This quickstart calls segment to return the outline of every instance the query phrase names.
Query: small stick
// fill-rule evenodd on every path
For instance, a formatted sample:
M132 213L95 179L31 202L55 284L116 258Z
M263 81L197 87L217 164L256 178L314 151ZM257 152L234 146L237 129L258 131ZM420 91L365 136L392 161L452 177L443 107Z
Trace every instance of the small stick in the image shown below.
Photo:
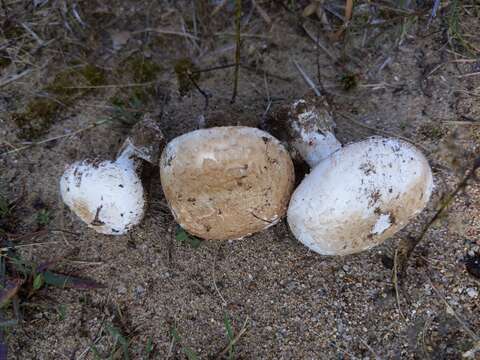
M317 96L321 96L321 94L319 90L318 90L316 86L306 73L301 67L298 63L297 61L293 60L293 62L301 75L304 81L312 88L316 95Z
M241 0L236 0L236 39L235 60L234 83L233 93L232 96L231 103L234 103L236 99L238 87L239 68L240 64L240 41L241 39L240 32L242 5Z
M480 337L467 326L466 323L454 310L443 294L435 287L432 281L428 275L425 275L430 285L438 297L444 302L446 306L454 316L459 323L474 341L480 341Z
M194 70L196 71L191 71L192 74L208 72L222 69L229 68L237 65L235 64L237 63L230 63L232 64L221 65L208 68L204 69Z
M305 32L310 38L313 42L315 42L318 47L323 51L335 62L337 61L337 58L321 43L317 39L306 26L302 25L302 27Z
M423 228L419 236L415 237L405 237L401 239L396 252L395 257L398 257L397 262L399 267L398 272L401 277L403 277L407 268L408 261L415 248L423 239L430 228L438 219L453 201L459 192L467 186L470 180L475 178L476 172L480 167L480 156L475 159L472 167L463 178L451 193L443 197L440 201L440 206L428 223Z
M209 103L209 99L210 95L203 91L192 76L187 72L186 71L186 75L187 75L189 79L195 87L201 94L204 98L205 102L204 107L204 112L205 114L208 109Z

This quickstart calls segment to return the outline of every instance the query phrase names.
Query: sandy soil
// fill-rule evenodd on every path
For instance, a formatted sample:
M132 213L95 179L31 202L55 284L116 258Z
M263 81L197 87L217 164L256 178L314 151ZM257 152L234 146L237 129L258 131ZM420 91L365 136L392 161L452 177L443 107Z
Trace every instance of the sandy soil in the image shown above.
M19 238L18 245L40 243L19 249L23 258L39 263L53 259L62 259L55 269L101 281L107 288L98 290L44 288L21 302L22 321L6 333L11 359L88 359L125 356L116 350L112 326L127 340L130 359L184 359L190 350L202 359L215 358L228 344L224 319L228 315L236 335L245 327L233 350L237 359L458 359L474 346L480 335L480 281L465 270L464 257L480 252L480 185L474 182L453 203L448 213L430 230L412 258L405 286L397 302L390 279L387 256L391 257L400 238L417 232L433 213L442 194L452 190L475 155L480 154L480 130L479 59L455 49L448 43L447 22L448 7L442 7L438 17L427 26L431 4L405 11L418 11L419 17L399 18L402 12L379 12L376 17L387 19L383 27L353 28L344 42L331 43L322 29L319 39L336 61L319 49L301 26L302 22L315 37L318 20L300 18L305 1L279 3L256 0L265 12L264 16L246 0L242 22L242 62L249 66L240 68L239 89L235 104L230 103L233 84L233 68L202 72L197 84L210 95L208 107L204 112L204 98L194 87L181 97L174 68L181 58L189 58L199 70L234 62L234 8L230 1L214 15L215 2L195 8L190 2L122 2L78 1L78 7L57 1L24 8L14 1L5 1L11 21L26 24L43 42L41 48L32 34L21 26L14 35L0 32L0 48L14 61L0 68L0 83L29 68L31 72L0 88L0 181L2 194L15 202L14 223L2 237L34 233L39 227L37 219L40 209L47 209L51 217L46 235ZM263 115L311 91L292 63L296 60L316 83L319 67L324 88L331 94L340 138L346 143L377 134L403 136L425 150L434 170L436 190L428 209L392 239L370 251L346 257L325 257L309 251L292 237L284 223L240 241L209 241L196 248L175 241L175 224L163 197L157 169L148 178L150 197L148 213L142 224L125 236L102 236L85 227L59 200L58 181L67 163L86 158L112 158L129 129L112 110L112 97L126 97L139 87L131 84L155 81L154 87L135 111L152 113L168 139L197 128L199 116L204 113L207 125L259 125ZM104 69L106 80L95 88L77 94L55 113L53 122L35 139L25 138L14 116L36 98L64 99L45 88L60 71L89 63ZM162 69L148 78L135 77L128 59L137 56L159 65ZM47 139L84 128L80 133L14 152L26 141ZM472 9L462 17L463 26L478 37L478 22ZM355 74L357 86L347 92L343 88L348 74ZM86 128L101 119L113 119L94 128ZM121 106L122 115L130 114L131 104ZM354 19L365 17L360 5ZM338 26L331 14L327 15L334 26ZM146 351L150 340L154 350Z

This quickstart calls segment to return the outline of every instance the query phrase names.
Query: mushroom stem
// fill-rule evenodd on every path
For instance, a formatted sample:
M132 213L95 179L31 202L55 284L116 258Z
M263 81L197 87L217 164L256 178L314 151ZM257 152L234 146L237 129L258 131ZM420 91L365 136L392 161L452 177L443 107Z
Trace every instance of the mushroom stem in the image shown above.
M342 145L334 135L335 123L328 109L328 105L320 108L309 102L301 99L294 102L291 106L288 113L288 126L291 137L291 144L303 159L308 163L311 168L314 168L318 163L327 158L333 153L340 149Z
M62 198L66 205L86 223L97 232L112 235L121 235L125 233L142 220L146 204L143 186L140 177L141 160L155 164L158 160L160 150L163 145L163 137L158 125L147 116L133 127L129 137L125 141L119 151L115 161L105 160L85 160L76 162L67 167L60 181L60 189Z
M138 158L141 158L142 152L135 147L132 142L130 138L127 138L120 149L116 158L115 163L125 168L130 167L135 169L136 172L140 166L142 161L138 161Z
M135 158L141 159L152 164L156 164L159 158L161 147L163 148L164 138L160 128L157 123L153 121L149 115L145 115L143 119L134 125L128 138L124 142L117 154L116 163L134 165L136 169L140 163L139 161L135 161Z

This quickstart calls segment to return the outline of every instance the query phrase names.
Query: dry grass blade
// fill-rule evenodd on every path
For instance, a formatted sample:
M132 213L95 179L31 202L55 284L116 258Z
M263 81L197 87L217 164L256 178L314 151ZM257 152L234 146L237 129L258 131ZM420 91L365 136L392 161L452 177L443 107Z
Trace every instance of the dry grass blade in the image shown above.
M399 274L398 253L398 249L396 249L394 257L393 277L392 281L394 286L395 291L397 308L401 317L405 320L407 320L406 319L401 309L400 297L399 286L399 279L398 274Z
M252 0L252 3L259 14L265 22L269 25L273 22L272 21L270 17L264 9L254 0Z
M185 32L176 31L172 30L168 30L157 28L144 28L146 29L138 30L131 33L133 34L137 34L146 32L150 32L162 35L171 35L185 37L194 40L199 40L199 38L195 36Z
M241 338L245 333L247 330L247 326L249 319L248 317L247 317L240 331L239 332L229 343L217 356L217 360L223 358L229 351Z
M451 306L445 297L435 286L429 276L425 275L425 276L435 293L444 303L447 308L451 314L453 314L456 319L465 331L473 340L477 342L480 341L480 337L474 332L473 332L462 318L455 311Z
M319 41L318 37L313 35L313 33L309 30L307 26L303 25L302 26L302 27L305 32L312 41L314 41L317 46L327 55L331 58L334 62L337 61L337 57L331 52L327 49L325 45L324 45Z
M1 153L0 152L0 156L10 155L29 148L47 143L53 141L68 137L73 136L82 132L85 131L95 128L98 126L102 125L110 121L110 119L106 119L95 123L91 125L81 129L71 132L67 134L57 136L40 141L29 144L18 148Z
M7 77L4 79L0 81L0 88L5 86L20 79L29 74L32 72L32 69L27 69L20 73Z
M321 96L321 94L320 92L314 83L299 64L297 61L293 60L293 62L297 69L301 75L306 84L310 86L317 96Z

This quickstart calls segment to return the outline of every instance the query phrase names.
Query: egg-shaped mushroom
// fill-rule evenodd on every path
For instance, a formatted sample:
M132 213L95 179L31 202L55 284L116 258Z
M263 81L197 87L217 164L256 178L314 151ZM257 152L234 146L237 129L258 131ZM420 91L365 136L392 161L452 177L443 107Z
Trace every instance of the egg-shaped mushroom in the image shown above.
M146 202L142 182L138 174L142 160L152 163L157 161L160 148L163 142L163 136L157 124L147 116L135 125L119 152L116 160L95 160L89 159L75 162L67 167L60 180L60 191L63 201L70 209L74 213L91 228L100 233L111 235L121 235L127 232L141 221L144 215Z
M229 126L196 130L178 137L169 142L163 151L160 162L160 173L163 190L168 203L176 220L185 230L198 237L217 240L238 239L262 230L277 223L285 213L294 183L294 173L292 161L288 153L278 140L260 129L237 126Z
M125 233L141 221L143 217L145 204L143 187L141 181L132 163L126 159L122 161L107 161L84 160L71 164L64 173L60 182L60 189L64 203L82 220L90 227L100 233L112 235L120 235Z
M383 242L405 226L409 220L423 210L429 200L434 185L431 170L427 160L420 151L410 144L399 139L375 137L360 142L347 145L319 163L297 188L292 196L288 211L288 222L291 230L297 239L316 252L326 255L345 255L359 252L370 248Z

